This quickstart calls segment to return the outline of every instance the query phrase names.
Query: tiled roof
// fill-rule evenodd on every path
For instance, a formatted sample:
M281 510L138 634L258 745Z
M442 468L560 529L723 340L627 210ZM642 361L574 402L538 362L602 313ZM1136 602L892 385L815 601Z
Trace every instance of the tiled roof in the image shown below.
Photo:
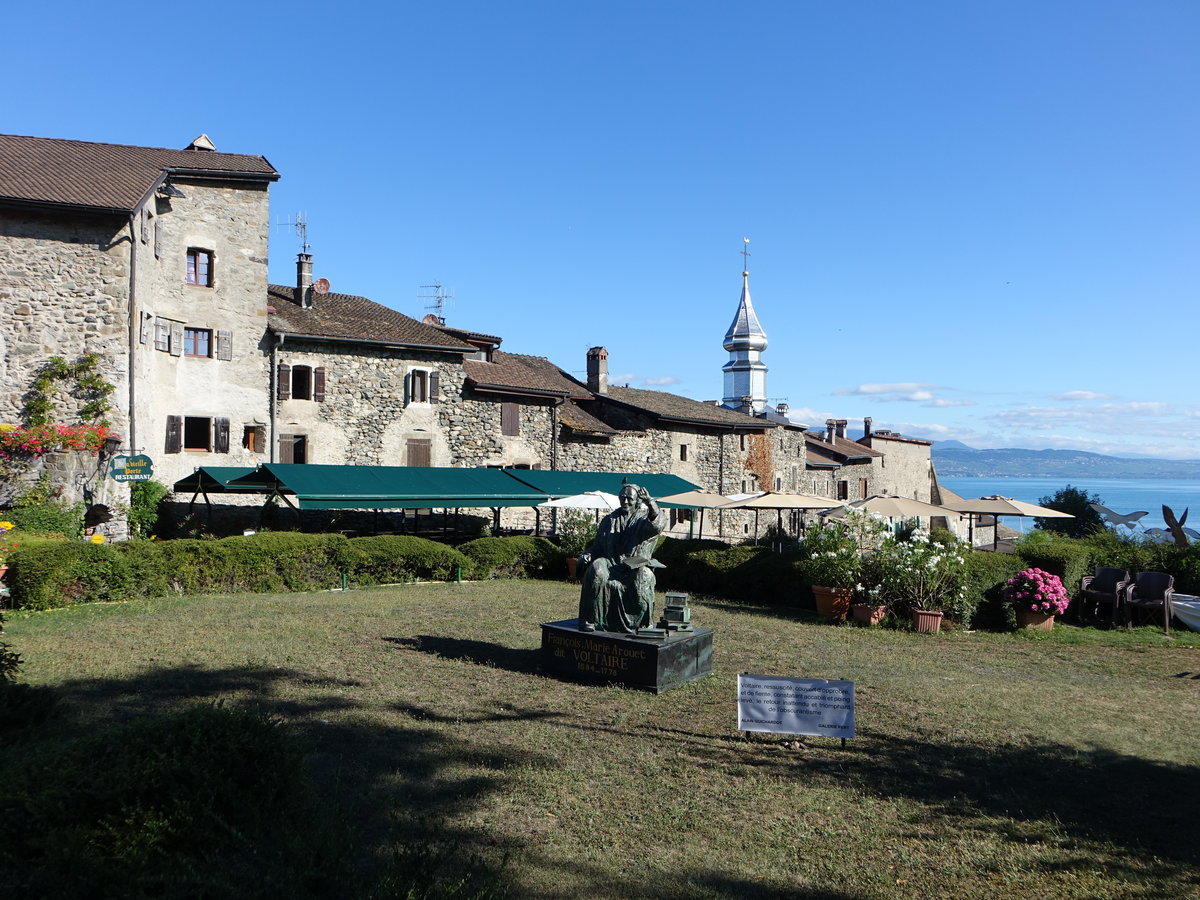
M578 406L575 402L568 400L558 410L558 418L561 423L575 431L579 432L604 435L614 435L620 432L590 414Z
M437 327L439 327L448 333L466 340L499 345L502 341L502 337L475 332L465 329L442 325Z
M805 433L806 449L810 458L815 457L818 462L832 461L837 462L875 458L885 456L882 452L869 448L857 442L835 436L831 444L824 439L823 433L817 435Z
M597 394L597 399L607 399L664 419L691 423L758 430L775 427L774 423L707 403L664 392L622 387L610 386L606 394Z
M890 432L874 432L870 435L871 440L887 440L922 445L931 446L934 442L929 440L907 437L898 433Z
M489 389L503 392L545 394L569 397L575 399L591 399L592 395L586 388L568 377L547 358L508 353L498 350L493 352L491 362L468 359L463 364L468 380L478 389Z
M389 344L464 352L474 351L473 346L447 334L439 328L423 324L401 313L360 296L332 293L316 295L311 308L304 308L295 303L295 289L289 286L269 285L267 301L275 311L268 310L269 327L276 332L323 338Z
M274 181L280 176L264 157L199 150L174 150L0 134L0 202L81 207L114 212L131 212L161 179L166 171L185 173L211 173L213 177L247 177L260 181Z

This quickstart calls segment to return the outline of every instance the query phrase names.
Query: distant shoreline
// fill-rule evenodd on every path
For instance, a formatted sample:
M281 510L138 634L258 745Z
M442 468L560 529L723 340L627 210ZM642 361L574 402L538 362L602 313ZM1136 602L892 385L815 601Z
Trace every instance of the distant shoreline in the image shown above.
M1050 478L1083 479L1090 478L1200 480L1200 460L1136 459L1109 456L1081 451L1059 450L1028 450L1011 448L988 450L949 448L940 450L934 445L932 458L939 477L1020 478Z

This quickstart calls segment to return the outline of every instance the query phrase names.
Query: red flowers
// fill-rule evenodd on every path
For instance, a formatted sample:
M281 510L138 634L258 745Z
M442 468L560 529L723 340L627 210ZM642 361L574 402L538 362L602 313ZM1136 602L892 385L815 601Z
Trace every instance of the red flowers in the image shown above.
M44 425L16 426L0 425L0 457L5 458L13 456L40 456L55 450L78 450L96 452L102 448L105 440L113 431L108 426L99 424L81 424L77 425Z
M1063 614L1067 610L1070 598L1059 577L1038 568L1027 568L1005 582L1005 597L1014 604L1024 606L1033 612L1048 614Z

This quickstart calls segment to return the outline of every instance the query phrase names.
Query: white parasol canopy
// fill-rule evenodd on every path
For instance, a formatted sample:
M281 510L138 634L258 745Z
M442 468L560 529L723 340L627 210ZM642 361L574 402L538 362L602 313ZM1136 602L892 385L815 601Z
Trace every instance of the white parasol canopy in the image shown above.
M602 491L592 491L548 501L538 504L538 508L562 509L616 510L620 505L618 496Z
M990 495L981 498L953 501L945 505L947 509L974 515L993 515L995 523L993 542L993 550L997 545L999 516L1039 517L1044 518L1075 518L1072 514L999 495Z

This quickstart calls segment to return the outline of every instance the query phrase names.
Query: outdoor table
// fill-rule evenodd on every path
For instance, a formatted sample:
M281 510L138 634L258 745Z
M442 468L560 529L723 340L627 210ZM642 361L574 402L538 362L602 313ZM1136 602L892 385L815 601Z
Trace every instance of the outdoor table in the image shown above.
M1191 630L1200 632L1200 596L1174 593L1171 598L1171 613Z

